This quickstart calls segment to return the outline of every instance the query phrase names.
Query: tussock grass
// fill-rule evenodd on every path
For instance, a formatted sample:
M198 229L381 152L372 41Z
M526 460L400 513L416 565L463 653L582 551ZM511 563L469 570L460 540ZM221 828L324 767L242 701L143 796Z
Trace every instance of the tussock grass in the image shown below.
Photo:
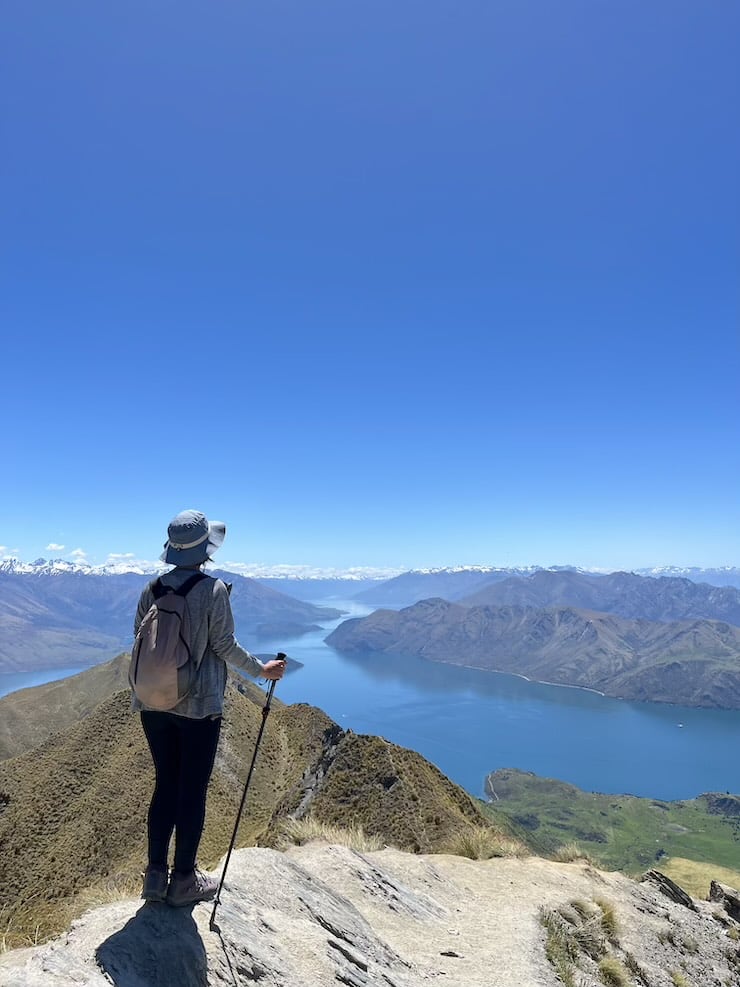
M690 983L686 977L682 972L676 970L671 972L671 980L675 987L690 987Z
M572 862L582 862L587 863L593 866L598 866L597 863L587 851L583 850L577 842L569 842L558 848L553 855L553 859L557 862L569 863Z
M278 849L285 849L292 845L302 845L314 842L321 842L344 846L360 852L368 852L382 849L386 845L380 837L368 835L360 824L343 826L328 824L309 816L303 819L287 819L282 822L280 835L278 839Z
M545 952L547 958L565 987L575 987L575 962L578 956L578 950L563 918L557 912L547 909L540 909L540 921L546 931Z
M483 826L472 826L454 833L439 851L476 860L484 860L498 857L503 858L516 858L530 855L527 847L519 841L492 828Z
M611 956L602 958L598 965L599 973L602 980L609 987L629 987L630 981L629 975L623 964L619 960Z
M601 981L608 987L633 987L632 975L645 987L650 987L649 981L637 962L630 954L626 954L627 968L619 958L609 952L609 942L619 948L617 936L619 928L614 905L605 899L596 899L592 902L574 899L554 910L540 909L540 921L546 932L545 948L547 957L565 987L577 987L584 982L593 983L590 977L596 965Z
M142 887L142 874L121 874L111 876L86 888L78 894L75 900L75 911L79 914L85 911L116 902L140 897Z
M611 942L616 942L619 930L619 924L617 919L614 905L610 902L604 899L599 898L594 900L601 912L601 927L604 933Z

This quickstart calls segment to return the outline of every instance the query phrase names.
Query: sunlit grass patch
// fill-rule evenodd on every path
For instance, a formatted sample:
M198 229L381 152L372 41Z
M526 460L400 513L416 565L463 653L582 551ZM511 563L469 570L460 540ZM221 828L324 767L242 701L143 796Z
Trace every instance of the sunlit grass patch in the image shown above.
M451 836L446 844L441 848L441 852L476 860L483 860L499 857L509 858L527 856L529 852L525 845L509 836L499 833L494 828L482 827L469 827Z
M357 824L342 826L324 823L309 816L303 819L287 819L282 822L280 835L278 839L278 847L283 850L292 845L302 845L313 842L323 842L328 844L345 846L360 852L368 852L382 849L387 844L379 837L367 834L361 825Z

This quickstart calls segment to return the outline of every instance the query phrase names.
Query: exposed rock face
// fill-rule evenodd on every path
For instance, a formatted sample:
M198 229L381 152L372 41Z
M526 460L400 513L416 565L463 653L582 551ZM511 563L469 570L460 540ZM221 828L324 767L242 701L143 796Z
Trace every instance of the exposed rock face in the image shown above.
M326 640L332 647L351 653L383 652L524 675L542 681L586 687L620 698L668 702L692 706L740 708L740 629L732 624L702 620L667 623L624 619L613 615L569 608L535 609L519 606L491 606L467 607L440 599L428 599L400 611L379 610L367 617L345 621Z
M735 889L722 884L716 881L712 881L710 887L710 900L721 903L729 916L736 922L740 922L740 893Z
M171 987L245 987L256 982L267 987L421 987L437 982L453 987L557 987L561 982L546 958L539 909L569 908L571 902L608 901L618 926L606 948L610 956L639 968L651 987L673 987L672 971L679 970L694 985L738 984L735 949L726 925L715 920L709 903L698 903L694 912L663 897L657 889L581 865L552 863L538 859L475 861L451 857L419 857L392 850L362 854L340 847L315 844L280 853L264 849L239 850L233 857L214 929L209 928L212 905L176 910L132 900L122 901L92 911L76 922L65 936L45 945L0 956L1 987ZM585 966L578 982L593 987L598 983Z

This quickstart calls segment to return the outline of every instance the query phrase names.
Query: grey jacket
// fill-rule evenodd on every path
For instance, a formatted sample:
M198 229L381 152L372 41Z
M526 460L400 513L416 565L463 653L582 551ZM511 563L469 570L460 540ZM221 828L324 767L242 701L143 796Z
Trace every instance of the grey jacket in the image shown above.
M219 716L223 713L224 696L227 678L226 662L257 678L265 667L259 660L239 645L234 634L234 623L227 587L222 581L206 574L206 578L194 586L186 598L191 621L191 648L196 661L200 660L200 668L196 683L190 694L170 711L176 714L197 719ZM143 591L138 604L134 625L134 636L154 600L150 582ZM177 567L161 577L164 584L178 589L195 571ZM146 708L132 692L132 709L138 711Z

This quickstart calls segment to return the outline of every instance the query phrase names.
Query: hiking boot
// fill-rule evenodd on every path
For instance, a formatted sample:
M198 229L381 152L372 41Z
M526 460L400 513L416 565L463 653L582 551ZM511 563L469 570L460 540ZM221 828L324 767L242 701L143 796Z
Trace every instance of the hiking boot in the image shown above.
M169 884L166 897L167 903L174 907L178 907L209 900L214 897L218 889L218 880L207 875L196 869L184 875L173 871Z
M168 873L167 868L148 866L143 876L143 887L141 896L144 900L161 902L165 901L168 888Z

